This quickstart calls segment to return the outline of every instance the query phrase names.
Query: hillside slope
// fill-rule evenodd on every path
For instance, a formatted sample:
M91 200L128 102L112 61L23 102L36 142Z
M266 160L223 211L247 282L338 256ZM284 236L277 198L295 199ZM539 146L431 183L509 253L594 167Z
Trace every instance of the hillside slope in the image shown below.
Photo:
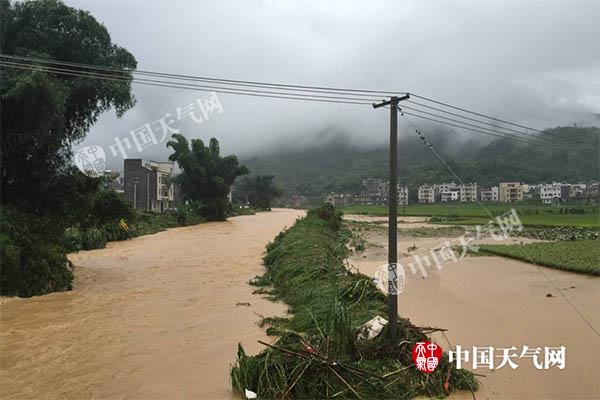
M439 130L428 134L428 139L463 181L474 181L484 186L496 185L501 181L517 180L531 183L557 180L572 181L582 181L599 178L599 157L580 152L581 148L566 145L562 147L551 147L497 139L485 145L470 139L459 143L452 141L453 131ZM386 178L388 174L388 149L384 146L372 148L359 147L351 144L347 138L339 137L301 149L280 150L266 155L255 156L242 161L253 173L276 175L276 184L289 193L296 192L316 199L331 191L342 192L353 192L359 189L362 177L373 177ZM453 180L452 176L419 139L415 136L402 139L399 144L399 182L407 184L413 194L420 184L427 182L432 183ZM586 142L599 144L600 128L561 127L542 132L540 136L559 141L561 136L574 138Z

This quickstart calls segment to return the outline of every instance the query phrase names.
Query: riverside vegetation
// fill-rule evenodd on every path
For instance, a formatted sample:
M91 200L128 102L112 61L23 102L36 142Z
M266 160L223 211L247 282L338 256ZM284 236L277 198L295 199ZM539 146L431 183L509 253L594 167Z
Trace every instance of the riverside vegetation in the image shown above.
M408 319L399 318L399 338L395 341L388 340L386 329L374 340L357 340L357 331L360 325L377 315L387 317L387 298L376 287L370 278L347 269L344 261L348 254L347 244L352 236L351 232L342 227L341 213L328 204L312 211L290 228L282 232L268 245L264 261L266 272L250 282L259 287L256 291L288 304L290 316L286 318L265 318L262 323L271 325L267 333L279 336L275 344L255 356L248 356L240 344L236 362L231 371L233 390L242 397L246 389L256 392L260 398L408 398L420 395L439 397L456 390L477 390L478 383L469 371L455 369L444 355L435 373L423 374L413 367L411 352L413 343L427 339L426 333L436 329L415 327Z

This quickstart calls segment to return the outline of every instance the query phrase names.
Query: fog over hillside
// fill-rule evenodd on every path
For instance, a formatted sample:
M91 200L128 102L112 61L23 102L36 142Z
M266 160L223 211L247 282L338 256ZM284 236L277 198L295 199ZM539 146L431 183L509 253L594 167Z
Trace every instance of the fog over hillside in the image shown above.
M600 13L600 2L583 0L535 2L531 1L398 1L386 0L355 3L322 1L192 2L181 0L165 2L93 2L85 0L66 0L69 5L88 10L107 27L114 41L135 54L140 69L235 79L369 89L410 91L498 117L540 128L570 125L597 125L600 111L600 44L596 29ZM321 132L341 131L356 145L373 146L387 141L388 113L367 106L313 103L228 95L222 94L223 112L200 124L188 121L178 126L187 137L219 138L224 152L249 156L285 146L296 148L313 139ZM116 137L126 137L130 131L184 107L203 94L198 92L133 85L138 105L118 120L112 111L102 115L85 140L76 147L94 144L108 147ZM163 159L169 154L163 143L138 153L134 148L127 156ZM108 164L121 169L123 160L109 156ZM486 140L472 133L471 138Z

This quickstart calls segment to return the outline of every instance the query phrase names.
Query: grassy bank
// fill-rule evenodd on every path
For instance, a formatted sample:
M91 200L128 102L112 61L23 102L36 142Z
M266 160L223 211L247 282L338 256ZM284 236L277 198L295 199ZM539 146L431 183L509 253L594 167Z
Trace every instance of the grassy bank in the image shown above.
M513 208L517 210L523 224L529 226L565 226L600 227L600 218L595 205L555 206L554 205L485 203L486 208L495 216L508 212ZM398 207L398 215L437 217L433 222L467 225L487 224L490 219L486 211L478 204L459 204L451 203L446 205L436 204L417 204ZM352 206L342 209L346 213L381 216L387 215L387 206Z
M532 261L536 264L558 269L592 275L600 276L600 240L578 240L576 241L566 241L509 245L480 245L480 252L508 257L528 262Z
M386 339L386 331L371 341L356 340L357 327L377 315L387 317L386 299L369 277L349 272L343 263L347 255L346 244L350 236L349 232L340 229L340 214L325 207L319 212L314 210L288 230L280 233L268 247L264 260L267 271L253 282L260 287L257 291L283 301L289 306L290 318L265 319L271 326L268 332L279 336L274 348L265 348L258 356L250 357L239 347L237 360L231 372L233 390L242 397L246 388L257 393L259 398L409 398L420 395L435 397L444 396L446 383L449 391L477 389L477 383L469 371L453 369L445 357L433 374L424 374L415 369L412 363L411 352L413 343L426 339L425 331L414 326L406 319L399 319L399 339L393 342Z
M160 213L138 212L131 223L115 223L107 224L97 227L82 229L78 227L71 227L66 230L64 236L64 247L70 252L93 249L104 248L107 242L125 240L140 236L152 234L171 228L199 224L207 220L188 210L179 210L181 211L170 213Z

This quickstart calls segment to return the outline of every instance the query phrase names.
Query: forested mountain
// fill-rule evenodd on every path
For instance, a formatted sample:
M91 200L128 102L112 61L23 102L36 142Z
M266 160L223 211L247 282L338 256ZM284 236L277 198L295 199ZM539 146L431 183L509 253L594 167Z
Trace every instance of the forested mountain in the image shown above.
M547 130L539 134L541 144L551 141L561 146L540 145L501 139L486 143L472 139L457 142L452 131L439 129L428 134L428 139L461 179L466 182L476 182L484 186L496 185L501 181L513 180L533 183L556 180L573 181L582 181L599 178L599 153L582 144L565 140L565 136L578 141L599 144L600 128L559 127ZM352 145L346 136L338 136L332 139L299 149L280 150L245 159L243 163L254 173L275 175L277 184L288 193L299 193L311 198L319 198L331 191L351 193L358 190L362 177L373 177L386 178L388 174L388 150L386 146L367 148ZM416 135L399 141L399 182L407 184L414 195L419 185L426 182L432 183L453 180L452 175L421 141Z

